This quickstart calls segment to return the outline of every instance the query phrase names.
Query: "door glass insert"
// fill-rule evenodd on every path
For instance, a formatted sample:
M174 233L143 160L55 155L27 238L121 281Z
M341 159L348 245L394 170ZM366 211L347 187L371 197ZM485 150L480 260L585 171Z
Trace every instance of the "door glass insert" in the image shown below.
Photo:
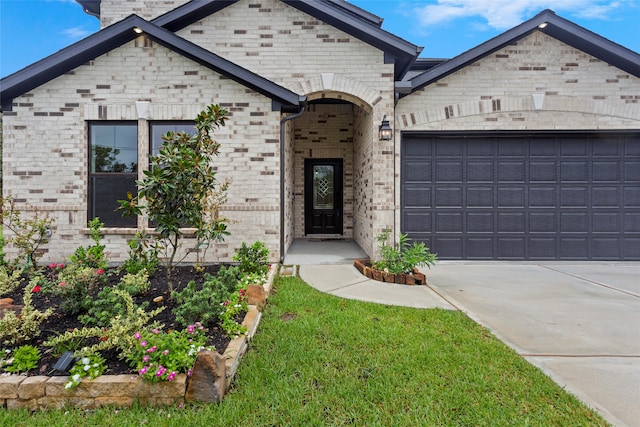
M333 209L334 205L334 166L330 165L315 165L313 168L313 209Z

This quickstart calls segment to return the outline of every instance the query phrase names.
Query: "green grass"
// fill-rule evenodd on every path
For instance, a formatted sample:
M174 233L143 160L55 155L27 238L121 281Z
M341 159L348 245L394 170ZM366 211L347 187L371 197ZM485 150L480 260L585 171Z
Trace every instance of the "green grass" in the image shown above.
M462 313L437 309L425 310L385 306L342 299L317 292L297 278L280 278L277 282L251 349L241 364L233 388L222 404L150 409L136 407L117 411L112 408L89 411L71 410L29 414L23 410L0 413L0 424L16 426L63 426L96 425L139 426L203 425L226 426L314 426L318 425L399 426L575 426L607 425L602 419Z

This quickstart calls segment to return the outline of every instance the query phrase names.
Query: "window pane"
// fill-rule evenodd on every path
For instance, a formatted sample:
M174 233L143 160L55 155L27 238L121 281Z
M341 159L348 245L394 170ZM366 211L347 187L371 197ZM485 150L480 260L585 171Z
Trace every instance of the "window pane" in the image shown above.
M137 227L137 216L122 218L121 212L115 210L119 207L117 200L126 199L128 190L135 194L137 190L135 182L137 178L138 158L138 148L137 125L129 123L102 123L90 123L91 168L90 173L90 195L89 216L90 220L97 217L108 227Z
M187 121L183 122L175 122L153 123L151 125L151 141L150 152L152 156L157 155L162 144L162 136L170 131L178 133L179 132L186 132L190 134L196 133L195 124L191 121Z
M313 209L333 209L334 203L334 167L330 165L325 165L319 166L313 166Z
M91 128L92 172L103 173L133 173L137 172L138 159L137 140L137 126L128 124L111 125L93 124Z

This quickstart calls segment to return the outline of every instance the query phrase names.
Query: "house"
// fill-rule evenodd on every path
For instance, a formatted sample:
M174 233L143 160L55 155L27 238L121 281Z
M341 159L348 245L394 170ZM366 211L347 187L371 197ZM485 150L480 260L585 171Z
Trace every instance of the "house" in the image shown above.
M126 259L126 243L136 230L149 227L145 218L122 218L112 211L140 176L164 131L190 129L195 115L207 105L218 102L232 113L229 122L215 134L222 147L216 165L219 177L233 180L222 213L232 220L231 235L211 253L212 260L229 260L240 243L261 240L269 247L273 260L281 259L296 237L352 237L370 256L377 252L376 235L388 228L424 242L443 259L583 260L640 260L640 55L545 10L524 23L450 60L419 59L421 48L381 29L382 19L342 0L128 0L78 0L85 10L101 19L101 31L0 80L4 140L3 191L25 206L32 205L56 218L54 233L44 260L59 261L88 240L86 222L97 215L106 224L105 241L112 260Z

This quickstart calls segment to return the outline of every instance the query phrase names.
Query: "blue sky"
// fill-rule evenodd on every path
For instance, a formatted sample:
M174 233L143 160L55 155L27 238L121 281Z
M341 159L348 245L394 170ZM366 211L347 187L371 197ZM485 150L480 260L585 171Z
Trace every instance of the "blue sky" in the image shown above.
M383 28L417 45L425 47L421 57L451 58L507 30L547 8L554 10L557 14L632 50L640 53L640 0L351 0L352 3L384 18ZM0 0L0 77L4 77L99 30L98 20L84 13L79 5L73 0Z

